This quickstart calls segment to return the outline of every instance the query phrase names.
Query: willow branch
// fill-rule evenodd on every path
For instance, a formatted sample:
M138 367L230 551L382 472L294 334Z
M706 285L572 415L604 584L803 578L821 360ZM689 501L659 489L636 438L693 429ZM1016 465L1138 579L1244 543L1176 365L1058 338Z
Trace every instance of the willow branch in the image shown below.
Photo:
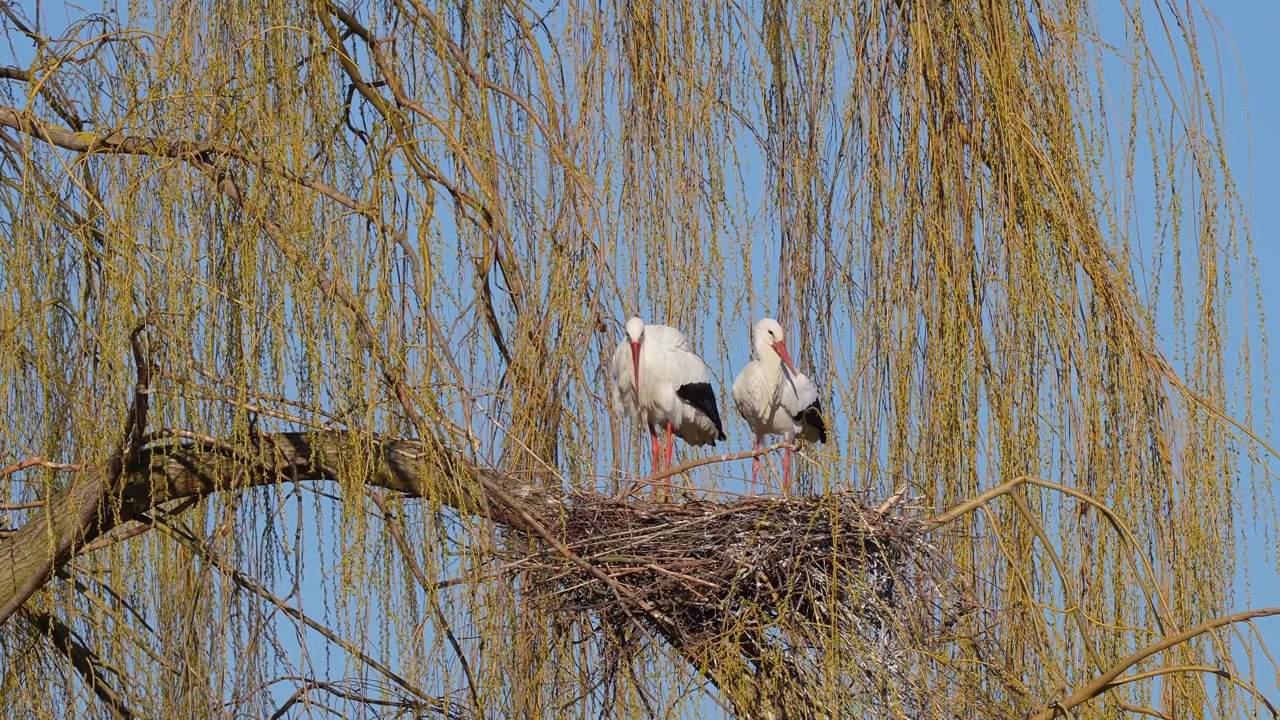
M197 141L162 137L128 136L73 131L46 121L27 111L0 106L0 126L12 128L59 148L73 152L86 153L129 155L171 159L187 162L195 161L236 160L265 171L331 199L372 222L383 231L394 236L398 233L388 225L380 215L348 194L323 182L293 170L279 162L230 144L214 141Z
M238 585L271 603L287 615L303 623L386 677L400 687L430 707L451 716L457 714L450 712L450 703L430 695L407 681L384 664L369 656L354 645L344 640L330 629L268 591L260 585L234 568L221 557L192 535L160 518L156 518L155 523L157 528L224 573Z
M399 521L382 495L370 489L368 494L380 511L411 572L427 596L434 614L463 670L474 712L479 717L484 717L483 706L479 698L479 687L466 655L440 605L438 594L434 585L427 578L416 557Z
M682 474L698 467L725 462L762 456L784 449L794 448L793 444L782 442L767 447L749 451L711 456L690 461L643 479L646 484L656 484L670 477Z
M118 693L106 682L98 671L97 662L93 653L76 640L71 631L62 621L46 613L29 612L23 614L25 619L41 634L49 638L52 644L67 658L89 688L107 708L115 720L132 720L138 716L131 710Z
M1159 642L1147 646L1118 662L1070 697L1054 703L1035 716L1033 720L1050 720L1060 713L1068 713L1074 708L1129 680L1120 678L1125 671L1151 656L1181 644L1220 627L1261 617L1280 615L1280 606L1246 611L1211 620Z
M559 503L561 498L541 488L517 481L502 474L442 455L438 446L414 440L373 441L354 433L334 431L311 434L289 433L262 435L263 444L274 452L271 462L246 463L244 457L196 443L149 446L113 482L100 470L76 475L69 487L56 494L16 533L0 540L0 625L4 622L65 563L99 537L119 525L144 518L150 511L171 502L228 491L297 480L333 480L339 456L357 448L370 454L373 468L361 479L364 483L434 500L470 515L485 516L514 529L531 530L522 517L504 507L491 509L481 502L481 485L502 490L503 497L529 508Z

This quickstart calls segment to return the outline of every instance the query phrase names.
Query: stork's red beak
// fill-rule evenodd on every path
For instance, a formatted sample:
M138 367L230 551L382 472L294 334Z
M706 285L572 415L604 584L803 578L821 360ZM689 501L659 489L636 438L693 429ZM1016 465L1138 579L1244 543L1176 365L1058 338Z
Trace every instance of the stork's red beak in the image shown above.
M793 364L785 345L783 341L779 340L772 344L772 348L775 350L790 373L793 376L798 374Z
M641 341L630 341L633 363L633 374L637 396L639 392L639 362L641 350Z

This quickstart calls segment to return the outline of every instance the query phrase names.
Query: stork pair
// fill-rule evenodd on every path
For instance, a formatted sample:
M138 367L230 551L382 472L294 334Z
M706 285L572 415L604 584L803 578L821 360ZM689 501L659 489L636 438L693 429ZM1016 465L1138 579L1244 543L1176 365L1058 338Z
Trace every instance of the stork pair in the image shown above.
M613 400L615 412L628 414L635 422L648 427L652 443L653 471L670 468L674 435L697 447L725 439L710 375L703 360L691 350L685 334L665 325L648 325L636 316L626 322L626 337L619 345L611 362L614 375ZM790 444L798 437L826 442L826 430L817 391L813 383L796 369L787 350L781 325L769 317L757 323L753 331L754 358L738 375L731 390L735 405L755 435L755 451L767 435L781 435ZM787 447L783 463L783 489L786 493L793 475L793 448ZM754 494L761 460L758 455L753 458L752 490ZM659 428L665 432L665 443L659 442Z

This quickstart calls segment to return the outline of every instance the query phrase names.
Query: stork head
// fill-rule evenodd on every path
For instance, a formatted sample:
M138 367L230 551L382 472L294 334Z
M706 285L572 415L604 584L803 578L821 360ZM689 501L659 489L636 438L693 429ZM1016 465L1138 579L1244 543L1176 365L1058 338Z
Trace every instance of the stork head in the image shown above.
M776 355L792 375L797 374L784 342L784 332L782 326L775 320L771 318L764 318L756 324L753 334L753 343L758 356L764 359L771 354Z
M633 376L637 390L639 389L639 379L640 357L641 348L644 340L645 328L645 323L640 317L632 317L626 322L625 327L627 336L631 349L633 365Z

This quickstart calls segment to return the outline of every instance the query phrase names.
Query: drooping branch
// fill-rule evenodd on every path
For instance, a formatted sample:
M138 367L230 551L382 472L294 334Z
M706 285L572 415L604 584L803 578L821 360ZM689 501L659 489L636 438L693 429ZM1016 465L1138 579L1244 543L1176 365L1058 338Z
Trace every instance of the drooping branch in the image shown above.
M108 709L115 720L132 720L137 716L128 706L118 692L107 683L99 671L98 664L93 652L80 643L73 635L70 628L58 618L44 612L34 612L23 615L37 632L48 637L61 654L65 655L90 689Z
M157 517L156 525L161 531L227 575L236 585L270 603L280 611L306 627L318 633L370 668L383 676L427 707L446 717L463 717L456 706L444 699L432 697L385 665L333 632L330 628L268 591L259 584L232 566L229 562L188 532Z
M75 476L69 487L53 496L34 517L10 536L0 540L0 625L4 622L62 566L83 547L120 524L137 520L154 508L173 501L203 497L223 490L238 490L284 481L336 478L335 465L340 455L368 442L351 433L334 431L317 433L285 433L260 436L262 447L271 448L268 458L250 458L199 443L151 445L139 453L136 461L114 483L103 470L90 470ZM468 514L485 515L506 526L529 529L519 513L505 503L490 503L483 497L482 482L501 489L508 500L532 506L560 501L555 495L490 470L480 469L456 458L431 454L425 443L411 440L373 441L368 450L370 473L363 482L416 496L427 497Z
M465 514L489 518L502 526L543 540L554 555L580 576L595 579L617 610L616 619L634 625L640 622L717 686L739 716L772 717L798 712L802 716L821 716L817 708L802 709L802 696L781 695L779 688L802 687L784 677L796 674L777 662L777 652L745 634L734 644L740 652L726 653L715 623L696 628L612 577L613 568L603 571L597 563L617 563L569 546L552 525L562 513L566 497L556 490L523 482L491 469L477 467L452 455L440 457L437 446L413 440L381 439L345 430L258 435L255 453L210 439L175 442L170 434L156 434L113 484L101 473L84 472L53 498L13 535L0 541L0 556L15 559L0 565L0 601L19 608L56 571L97 538L128 522L160 523L154 511L177 502L189 507L193 499L283 482L338 479L339 473L364 472L361 482L412 496L427 498Z
M107 510L112 506L112 490L125 487L128 468L140 463L149 406L151 362L140 339L148 320L144 317L130 334L137 376L120 444L105 463L73 481L72 486L44 504L37 520L28 523L0 543L0 624L6 622L81 547L111 527ZM3 565L4 560L11 560L8 566Z
M317 179L292 170L279 162L227 143L209 140L200 141L159 136L147 137L74 131L46 121L29 112L10 107L0 107L0 126L14 129L62 149L82 153L129 155L193 162L215 158L237 160L314 191L361 215L389 233L393 233L381 216L346 193Z
M1149 657L1221 627L1258 618L1280 615L1280 606L1245 611L1207 621L1193 628L1145 647L1116 663L1068 698L1054 702L1032 720L1049 720L1061 714L1070 715L1074 708L1124 683L1123 673Z

